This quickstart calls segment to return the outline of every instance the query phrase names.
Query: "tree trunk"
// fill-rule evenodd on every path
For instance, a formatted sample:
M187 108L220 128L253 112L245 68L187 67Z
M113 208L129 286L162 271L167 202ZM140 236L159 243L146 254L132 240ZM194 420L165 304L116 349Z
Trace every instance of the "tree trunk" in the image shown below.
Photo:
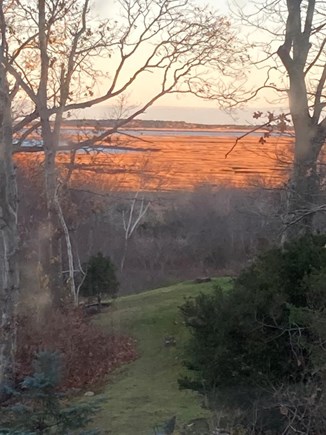
M16 343L16 311L19 283L17 261L17 197L16 180L12 156L12 134L11 111L8 85L6 78L6 72L0 62L0 178L0 398L2 398L3 388L6 384L10 384L13 380L15 366L14 362Z
M47 149L46 145L44 142L45 154L45 187L46 191L47 217L45 237L41 262L43 271L47 275L49 288L52 302L55 306L60 306L62 303L63 294L64 294L63 288L61 260L60 239L61 235L60 224L56 208L56 203L55 201L57 185L57 178L55 162L55 152Z
M322 144L319 141L313 129L305 128L304 132L296 132L296 139L294 155L294 160L292 172L288 187L287 206L285 220L285 228L282 239L283 243L299 236L299 237L312 232L313 228L314 210L318 204L318 200L320 185L318 170L318 158Z
M121 274L123 272L126 259L128 248L128 238L125 238L124 243L122 257L120 263L120 270Z
M56 208L56 203L57 175L55 157L56 159L56 142L51 127L50 116L48 108L48 95L49 75L50 61L48 49L49 47L49 30L47 22L47 5L45 0L39 0L38 7L39 45L41 62L40 69L41 76L35 101L40 117L42 132L42 136L45 158L45 165L44 169L45 179L45 187L47 210L46 239L44 245L42 264L44 272L47 276L53 303L58 306L61 302L63 291L62 284L60 238L60 225Z
M290 111L294 127L295 137L294 162L289 186L287 206L285 221L285 230L282 238L283 242L313 231L313 209L316 202L319 189L319 183L317 169L317 161L323 141L318 140L318 120L311 113L311 107L306 81L308 55L311 47L310 39L313 29L313 18L315 10L315 1L308 1L306 17L303 22L303 5L301 1L293 0L287 0L287 16L284 37L284 42L279 48L277 52L288 74L290 86L288 93Z

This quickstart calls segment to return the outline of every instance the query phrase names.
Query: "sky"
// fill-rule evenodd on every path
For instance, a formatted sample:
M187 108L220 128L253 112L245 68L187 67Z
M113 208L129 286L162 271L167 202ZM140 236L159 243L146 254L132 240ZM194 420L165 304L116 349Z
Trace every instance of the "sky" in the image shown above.
M212 124L250 125L254 124L253 113L257 110L265 112L272 109L270 106L254 105L239 109L234 109L230 112L219 109L216 105L203 104L202 106L198 105L188 106L184 105L174 106L156 104L148 109L145 113L138 117L139 119L150 120L179 121L184 121L189 123ZM113 108L104 104L91 109L87 109L79 113L79 117L87 119L107 119L112 118ZM281 113L287 110L281 105L272 107L276 113Z
M247 124L252 122L252 113L256 110L263 110L270 107L269 103L265 98L261 98L244 109L228 113L220 109L217 103L213 101L206 101L193 96L175 95L169 95L159 100L143 114L139 118L146 119L181 121L211 124ZM149 98L151 90L158 83L158 79L154 73L145 77L146 85L144 85L144 79L140 80L128 95L128 103L132 106L140 106L142 102ZM91 109L85 110L77 116L88 118L98 118L103 119L112 117L113 111L111 106L107 104L103 104ZM227 15L229 11L229 0L195 0L201 5L208 4L221 13ZM253 75L252 71L248 77L248 83L257 84L259 72L255 71ZM247 0L230 0L234 6L235 2L239 8L249 3ZM109 0L98 0L101 4L100 9L107 10ZM283 110L283 107L274 106L276 110ZM262 82L263 73L261 73L261 80ZM128 70L125 75L128 77Z
M252 118L250 109L247 109L245 114L243 111L235 111L231 114L219 109L216 105L211 107L207 104L202 106L164 105L156 104L151 107L143 114L138 119L151 120L178 121L183 121L191 123L210 124L237 124L250 123ZM110 118L113 111L110 106L104 104L91 109L86 109L81 113L79 115L86 118L92 118L105 119Z

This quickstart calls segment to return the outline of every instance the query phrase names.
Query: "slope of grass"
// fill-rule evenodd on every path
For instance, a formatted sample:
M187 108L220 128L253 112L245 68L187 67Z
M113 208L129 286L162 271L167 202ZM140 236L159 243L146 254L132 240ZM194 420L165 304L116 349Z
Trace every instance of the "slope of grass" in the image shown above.
M97 321L106 329L135 337L137 341L139 356L137 360L116 373L105 390L104 394L108 400L96 421L96 427L115 435L142 435L153 434L153 427L176 415L179 427L192 419L209 416L208 411L202 408L199 396L189 391L179 391L177 381L184 369L182 363L182 357L183 347L188 333L182 322L177 308L183 303L185 297L193 296L202 292L210 291L217 282L223 286L227 286L228 279L218 279L210 283L200 284L184 283L118 299L115 307L111 312L103 313ZM175 336L177 346L171 347L164 346L164 336Z

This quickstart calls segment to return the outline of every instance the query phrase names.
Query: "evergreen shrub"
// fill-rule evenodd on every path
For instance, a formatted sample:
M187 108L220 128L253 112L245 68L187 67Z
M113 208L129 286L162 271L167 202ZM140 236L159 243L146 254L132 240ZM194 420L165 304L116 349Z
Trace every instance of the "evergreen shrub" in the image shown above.
M269 419L276 409L276 421L290 418L290 396L296 397L294 391L300 391L300 400L314 397L311 408L316 410L318 406L315 400L323 401L326 357L324 346L326 339L326 235L304 237L287 244L282 248L274 248L261 255L234 280L233 289L226 291L218 287L212 294L202 294L195 298L189 298L180 309L191 336L186 355L186 365L190 371L188 376L179 380L180 387L194 389L224 402L231 406L242 406L246 403L252 403L263 395L265 402L265 409L269 409ZM287 404L280 414L279 407L275 406L275 400L283 401L281 391L286 392Z
M98 253L97 255L90 257L89 261L83 266L86 271L86 276L79 293L83 296L91 298L96 298L99 305L104 294L105 295L114 298L116 297L119 289L119 283L116 274L116 268L109 257L105 257L102 253Z

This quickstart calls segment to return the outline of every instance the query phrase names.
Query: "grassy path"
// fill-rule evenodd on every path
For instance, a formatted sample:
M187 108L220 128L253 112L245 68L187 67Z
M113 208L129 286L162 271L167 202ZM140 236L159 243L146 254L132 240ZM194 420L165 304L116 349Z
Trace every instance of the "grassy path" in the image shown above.
M187 332L178 313L178 308L183 302L185 297L212 290L214 283L196 284L184 283L131 296L120 298L113 312L102 314L98 320L101 325L110 331L115 330L119 333L128 334L136 338L138 343L139 358L116 374L106 388L104 393L108 400L96 421L97 427L114 435L148 435L153 434L153 427L176 415L179 427L193 418L208 417L208 412L200 407L200 399L196 394L189 391L179 391L177 381L183 370L182 361L183 344L187 336ZM164 337L169 335L176 337L176 347L164 347ZM222 286L228 282L225 278L217 280Z

